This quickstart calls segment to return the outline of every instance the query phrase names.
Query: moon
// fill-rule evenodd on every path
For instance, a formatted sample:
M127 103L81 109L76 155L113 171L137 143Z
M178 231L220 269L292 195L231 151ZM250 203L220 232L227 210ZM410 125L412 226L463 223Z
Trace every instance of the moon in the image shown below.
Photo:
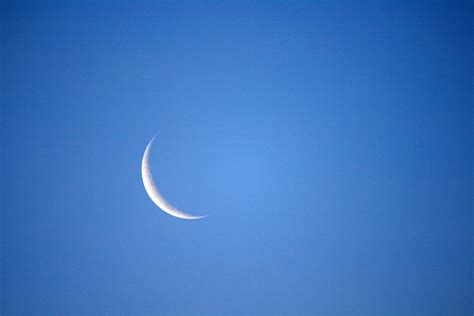
M174 207L161 195L156 186L153 179L150 169L149 160L149 156L152 144L155 138L153 137L146 147L143 157L142 162L141 170L143 183L146 191L151 200L162 210L170 215L181 219L185 219L189 220L198 219L204 218L206 216L197 216L186 213Z

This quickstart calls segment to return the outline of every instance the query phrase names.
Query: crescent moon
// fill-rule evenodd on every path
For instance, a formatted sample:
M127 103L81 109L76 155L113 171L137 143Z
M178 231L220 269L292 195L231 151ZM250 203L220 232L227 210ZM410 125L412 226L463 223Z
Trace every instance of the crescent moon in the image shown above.
M143 183L146 191L151 200L162 210L170 215L178 218L190 220L203 218L206 216L197 216L186 213L174 207L169 203L165 199L160 193L157 188L155 184L150 170L149 161L149 156L152 144L155 138L154 136L147 146L143 156L141 170Z

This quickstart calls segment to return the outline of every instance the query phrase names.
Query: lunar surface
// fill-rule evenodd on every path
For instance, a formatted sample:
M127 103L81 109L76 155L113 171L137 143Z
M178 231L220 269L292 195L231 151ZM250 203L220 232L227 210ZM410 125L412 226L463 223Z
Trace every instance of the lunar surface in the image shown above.
M142 173L142 178L145 189L151 200L162 210L170 215L178 218L191 220L204 218L206 216L196 216L182 211L174 207L161 195L156 186L154 182L153 177L150 170L149 160L149 156L152 145L154 141L155 137L154 136L147 146L143 156L141 169Z

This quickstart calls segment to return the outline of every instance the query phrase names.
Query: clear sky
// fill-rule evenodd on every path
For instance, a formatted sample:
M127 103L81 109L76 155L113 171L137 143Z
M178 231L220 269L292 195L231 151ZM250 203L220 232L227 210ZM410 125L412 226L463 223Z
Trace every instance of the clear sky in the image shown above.
M1 190L1 263L2 315L370 315L472 315L472 294L472 172L473 4L439 2L179 2L37 2L2 3ZM195 214L208 214L206 219L191 221L176 219L158 209L145 193L140 172L141 159L148 141L157 134L149 161L157 186L172 205Z

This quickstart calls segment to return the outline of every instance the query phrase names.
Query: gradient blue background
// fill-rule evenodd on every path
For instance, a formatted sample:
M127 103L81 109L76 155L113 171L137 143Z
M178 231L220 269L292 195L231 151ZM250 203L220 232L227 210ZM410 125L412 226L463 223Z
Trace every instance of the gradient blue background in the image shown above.
M256 3L252 2L172 3L23 2L2 4L1 204L2 220L1 261L2 315L227 315L472 315L472 166L473 8L472 4L422 3ZM139 169L146 144L157 133L150 164L158 186L173 205L209 217L199 221L181 221L162 212L146 196Z

